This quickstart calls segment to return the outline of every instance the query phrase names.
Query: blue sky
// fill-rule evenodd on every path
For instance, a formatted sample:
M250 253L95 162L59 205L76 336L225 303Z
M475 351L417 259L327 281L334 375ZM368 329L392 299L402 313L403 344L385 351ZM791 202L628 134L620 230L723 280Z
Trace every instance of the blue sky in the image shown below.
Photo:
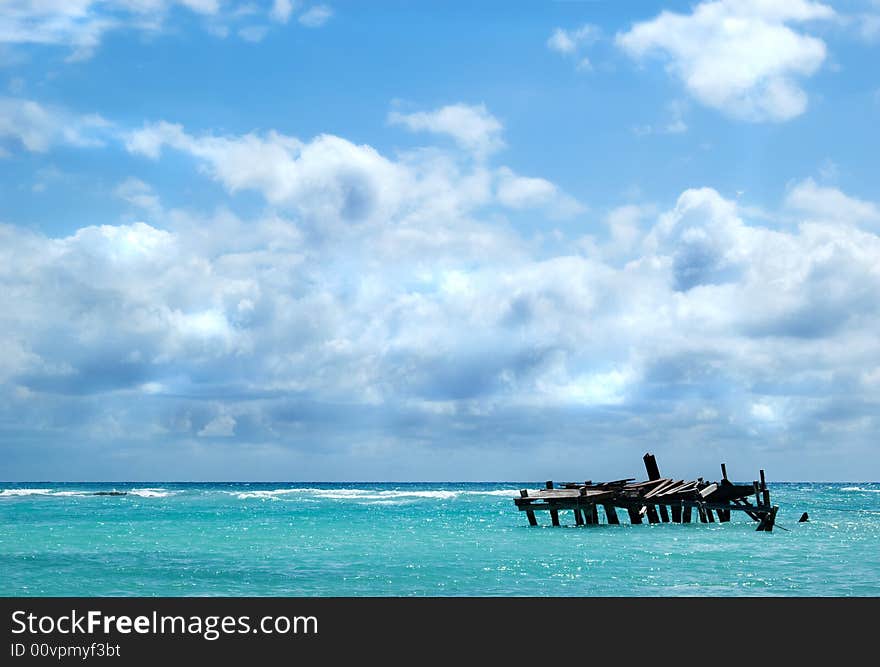
M0 12L0 479L469 480L621 477L638 473L640 454L650 450L675 474L711 476L722 459L747 480L762 466L773 479L878 480L880 413L880 132L880 4L874 0L710 0L703 2L234 2L230 0L8 0Z

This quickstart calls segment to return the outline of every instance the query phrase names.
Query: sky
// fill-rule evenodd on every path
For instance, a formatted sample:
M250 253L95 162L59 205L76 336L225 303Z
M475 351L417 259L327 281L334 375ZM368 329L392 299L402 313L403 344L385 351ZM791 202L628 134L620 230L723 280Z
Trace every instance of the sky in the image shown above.
M763 467L771 480L878 480L880 472L880 0L783 0L464 2L234 0L3 0L0 4L0 480L556 480L641 476L641 455L654 451L664 474L713 478L724 460L734 478L749 481Z

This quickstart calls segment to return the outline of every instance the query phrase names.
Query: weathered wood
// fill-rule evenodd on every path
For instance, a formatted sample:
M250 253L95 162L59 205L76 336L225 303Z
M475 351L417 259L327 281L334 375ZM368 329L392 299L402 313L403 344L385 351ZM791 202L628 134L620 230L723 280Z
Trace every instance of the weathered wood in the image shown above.
M592 525L594 524L592 508L595 506L587 505L582 509L585 517L585 521L587 525Z
M764 514L756 530L757 531L761 531L772 532L775 522L775 517L778 510L778 506L773 506L769 511Z
M603 507L606 515L607 523L613 525L619 525L619 519L615 507L611 504L604 504Z
M641 515L639 513L634 507L630 506L627 509L631 523L634 525L642 523Z
M682 523L691 523L692 513L692 506L688 505L682 506Z
M765 471L762 469L760 469L759 472L761 487L762 491L767 489L767 487L765 477Z
M677 523L681 523L682 519L682 507L680 503L674 504L671 505L672 522Z
M709 496L715 492L718 488L717 484L713 483L698 492L701 497L705 498Z
M725 463L721 463L722 479L726 481L730 481L728 479L726 465Z
M754 481L753 483L755 498L756 496L756 504L759 508L762 504L761 499L760 489L758 481Z
M598 511L597 505L595 503L590 506L591 508L591 514L593 521L594 524L597 525L599 524L599 520Z
M536 517L532 510L527 510L527 516L530 526L536 526L538 525ZM520 494L523 499L528 497L528 489L521 489Z
M700 504L696 506L698 511L700 522L702 523L706 523L707 519L705 510L704 505Z
M545 488L548 489L552 489L554 488L554 484L552 480L549 480L545 482Z
M713 510L709 507L705 507L706 516L709 523L714 523L714 521Z
M666 505L658 505L658 509L662 523L668 523L670 520L668 511Z
M582 514L582 510L576 507L573 511L576 526L580 526L584 525L584 520Z
M730 522L730 509L724 509L720 508L715 511L717 511L718 517L719 522Z
M550 509L550 513L552 525L556 527L560 526L559 518L558 514L558 510L554 509Z
M661 478L658 466L654 454L646 453L643 458L644 464L647 472L648 480L657 480Z
M808 522L809 520L809 516L807 512L804 512L801 516L798 522Z
M651 504L646 506L646 511L648 519L650 524L656 524L660 522L655 505Z

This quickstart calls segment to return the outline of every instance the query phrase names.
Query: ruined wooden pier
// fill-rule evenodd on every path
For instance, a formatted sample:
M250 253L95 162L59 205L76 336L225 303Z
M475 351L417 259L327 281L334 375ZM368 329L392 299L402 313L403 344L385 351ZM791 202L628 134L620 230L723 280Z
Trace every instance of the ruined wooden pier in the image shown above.
M560 526L560 512L572 510L575 526L600 524L598 507L602 507L608 524L620 524L617 509L625 511L632 524L642 524L645 517L649 523L691 523L695 511L700 522L706 523L730 521L732 512L740 511L758 524L757 531L773 531L778 506L771 506L764 470L760 470L760 479L750 484L735 484L729 481L725 464L721 464L722 480L715 482L704 481L702 477L691 481L661 477L655 457L649 453L643 457L648 479L639 483L632 478L596 483L590 481L555 484L551 481L546 482L546 488L530 494L528 490L523 489L515 502L519 510L526 512L530 526L538 526L536 511L549 511L552 526Z

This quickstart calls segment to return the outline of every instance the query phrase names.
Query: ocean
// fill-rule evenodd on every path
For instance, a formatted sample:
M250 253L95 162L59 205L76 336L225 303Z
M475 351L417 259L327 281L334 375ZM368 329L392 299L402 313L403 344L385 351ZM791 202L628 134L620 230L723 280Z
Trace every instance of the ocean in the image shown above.
M551 528L546 513L538 513L542 526L532 529L512 501L520 488L539 488L536 483L0 483L0 596L876 596L880 595L880 483L771 483L773 502L781 507L773 533L756 533L755 524L739 512L726 524L604 525L591 526ZM111 490L128 491L126 496L95 496L91 493ZM796 523L805 510L812 521Z

